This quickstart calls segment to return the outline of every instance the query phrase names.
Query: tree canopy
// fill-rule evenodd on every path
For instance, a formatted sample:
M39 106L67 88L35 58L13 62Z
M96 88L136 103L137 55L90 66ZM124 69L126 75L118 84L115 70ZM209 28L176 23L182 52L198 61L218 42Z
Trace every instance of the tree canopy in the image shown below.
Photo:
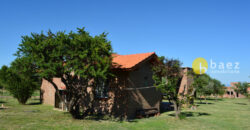
M82 28L78 28L76 33L72 31L68 33L62 32L53 33L50 31L45 35L42 31L40 34L36 33L33 33L29 36L22 36L22 43L19 45L18 52L15 54L19 57L25 57L29 58L36 67L36 71L38 72L39 76L45 79L52 84L56 91L59 97L66 105L69 111L74 118L84 118L89 112L93 111L93 104L95 92L94 90L97 83L98 79L106 80L109 75L111 75L110 70L112 58L111 56L112 52L111 42L107 40L107 34L105 33L96 36L92 36ZM66 101L62 100L63 96L59 94L58 89L59 88L53 81L54 76L60 78L66 87ZM87 92L88 86L93 91ZM80 108L84 108L83 112L81 112Z
M159 57L159 64L158 64L153 67L153 73L154 71L153 78L155 81L155 86L164 94L166 94L167 98L172 102L173 102L176 113L176 118L179 118L179 115L181 111L181 104L182 104L180 96L178 92L179 92L181 79L182 77L182 73L181 64L182 64L179 60L175 59L167 59L164 57Z

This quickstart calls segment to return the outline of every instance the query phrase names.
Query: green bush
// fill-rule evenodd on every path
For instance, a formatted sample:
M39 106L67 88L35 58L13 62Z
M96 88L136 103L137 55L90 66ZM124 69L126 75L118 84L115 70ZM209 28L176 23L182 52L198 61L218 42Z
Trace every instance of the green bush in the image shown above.
M8 76L9 80L11 80L12 81L8 82L8 87L7 85L6 90L7 90L12 94L10 95L14 95L12 96L17 99L19 103L24 104L27 102L27 101L32 95L36 89L36 85L32 83L32 79L30 79L27 77L23 77L23 76L18 74L14 72L9 72L10 74Z
M24 104L27 102L27 101L38 88L39 88L40 80L38 76L36 76L36 71L28 61L30 60L23 58L19 58L12 62L12 63L10 67L4 66L1 68L0 73L0 79L3 84L5 89L10 92L11 95L18 100L19 103Z
M181 113L181 114L178 115L180 120L186 119L186 114Z

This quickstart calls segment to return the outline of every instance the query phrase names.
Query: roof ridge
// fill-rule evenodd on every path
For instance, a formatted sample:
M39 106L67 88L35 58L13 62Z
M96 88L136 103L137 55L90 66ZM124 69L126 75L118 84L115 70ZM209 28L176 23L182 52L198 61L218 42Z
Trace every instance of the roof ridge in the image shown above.
M147 54L155 54L155 52L148 52L144 53L140 53L128 54L119 54L115 53L118 55L123 56L130 55L134 55Z

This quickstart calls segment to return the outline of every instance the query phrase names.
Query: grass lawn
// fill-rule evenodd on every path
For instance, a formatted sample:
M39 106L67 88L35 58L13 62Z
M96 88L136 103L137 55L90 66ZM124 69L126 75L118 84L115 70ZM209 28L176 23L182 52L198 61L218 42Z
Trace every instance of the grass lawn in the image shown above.
M9 97L9 98L3 97L5 98L0 98L0 104L4 103L8 108L6 109L0 109L0 129L103 129L120 129L118 130L127 129L192 129L250 129L250 104L248 100L244 99L224 99L219 101L209 100L209 104L198 104L197 110L189 110L188 108L182 112L188 116L182 120L178 120L171 116L174 112L166 112L157 117L153 117L141 119L137 119L133 121L129 122L124 121L122 122L102 120L97 121L95 120L75 120L67 113L54 110L52 106L38 104L39 100L33 97L28 103L30 105L19 105L15 99Z

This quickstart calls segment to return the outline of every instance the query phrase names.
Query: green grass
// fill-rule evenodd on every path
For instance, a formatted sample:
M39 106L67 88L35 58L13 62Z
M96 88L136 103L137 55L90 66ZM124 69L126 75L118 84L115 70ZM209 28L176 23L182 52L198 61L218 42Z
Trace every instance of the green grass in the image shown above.
M0 89L0 96L11 96L10 92L4 89ZM33 96L40 96L40 90L36 90L32 95Z
M197 110L191 110L187 109L182 111L187 117L182 120L178 120L171 116L174 112L166 112L157 117L146 118L142 119L137 119L130 122L125 121L121 122L114 121L100 120L99 121L93 120L76 120L72 119L68 113L54 110L52 106L36 104L39 101L33 97L28 103L35 104L36 105L19 105L15 99L11 98L0 98L0 104L3 103L10 108L6 109L0 109L0 129L103 129L101 130L110 129L117 129L121 130L126 129L168 129L221 129L250 129L250 102L246 99L224 99L220 101L208 100L209 104L198 104Z

